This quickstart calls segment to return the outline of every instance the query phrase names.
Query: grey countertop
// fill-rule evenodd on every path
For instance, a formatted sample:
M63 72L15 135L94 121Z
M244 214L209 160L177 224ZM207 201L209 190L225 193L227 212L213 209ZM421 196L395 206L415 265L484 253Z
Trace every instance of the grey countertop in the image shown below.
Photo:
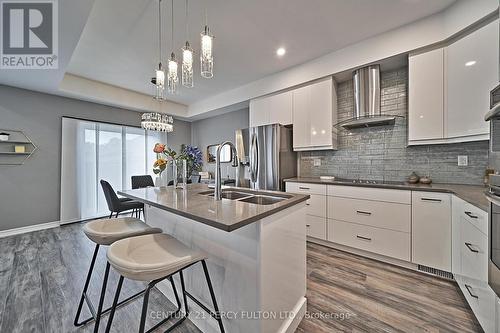
M261 205L226 199L220 201L216 201L212 197L200 193L214 190L204 184L189 184L185 190L181 189L175 189L171 186L164 188L151 187L140 189L119 191L118 194L144 203L197 221L225 231L232 231L268 216L307 200L309 196L305 195L277 192L262 191L258 194L268 194L280 196L291 196L288 198L275 204L267 205ZM224 189L236 189L232 187L224 187ZM237 189L245 192L249 189Z
M350 186L355 186L381 188L407 190L422 191L437 192L452 193L467 202L487 212L489 209L489 203L484 193L487 190L485 186L476 185L446 184L438 184L438 183L429 185L404 183L398 184L377 184L353 183L348 181L328 180L322 180L319 178L300 177L296 178L286 179L285 182L296 182L307 183L324 184Z

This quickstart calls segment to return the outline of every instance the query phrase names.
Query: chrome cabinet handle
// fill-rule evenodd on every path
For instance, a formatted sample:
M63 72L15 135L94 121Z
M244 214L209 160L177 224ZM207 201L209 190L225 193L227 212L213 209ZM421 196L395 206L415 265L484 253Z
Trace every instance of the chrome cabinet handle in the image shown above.
M310 188L308 187L299 187L300 190L310 190Z
M466 243L463 243L467 246L470 251L475 253L479 253L479 250L473 248L471 243L464 242Z
M476 295L471 292L472 288L470 285L465 284L465 288L466 288L471 297L478 299L480 297Z
M469 217L473 219L478 219L478 216L472 214L474 213L467 211L463 212Z
M441 199L427 198L421 198L421 201L434 202L442 202L442 200Z
M369 216L373 214L371 212L361 211L357 210L357 212L356 210L357 214Z
M363 240L370 241L373 239L366 237L364 237L359 235L355 236L359 239Z

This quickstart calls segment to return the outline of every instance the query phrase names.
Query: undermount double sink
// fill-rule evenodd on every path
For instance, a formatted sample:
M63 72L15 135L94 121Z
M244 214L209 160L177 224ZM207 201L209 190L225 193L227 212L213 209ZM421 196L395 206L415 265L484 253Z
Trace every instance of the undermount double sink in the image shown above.
M287 199L291 198L291 196L283 194L284 195L276 195L264 194L257 192L250 191L232 190L222 190L222 198L232 200L249 203L261 205L268 205L275 204ZM214 195L214 190L210 191L202 192L200 194L213 197Z

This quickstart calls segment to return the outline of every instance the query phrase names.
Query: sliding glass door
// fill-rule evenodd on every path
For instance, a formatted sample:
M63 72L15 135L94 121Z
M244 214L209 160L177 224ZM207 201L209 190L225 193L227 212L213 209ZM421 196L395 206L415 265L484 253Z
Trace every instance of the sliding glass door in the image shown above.
M155 132L147 132L140 128L116 125L69 118L63 118L62 124L61 195L61 222L72 222L110 214L99 181L103 179L109 182L115 191L131 188L131 176L149 174L153 176L152 167L155 157L152 148L156 142L166 143L166 134Z

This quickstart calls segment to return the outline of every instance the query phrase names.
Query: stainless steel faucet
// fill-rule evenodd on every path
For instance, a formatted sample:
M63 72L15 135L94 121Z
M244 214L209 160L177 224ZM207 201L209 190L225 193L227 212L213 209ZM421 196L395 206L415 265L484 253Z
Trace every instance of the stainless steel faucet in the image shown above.
M222 189L220 161L220 156L222 149L225 145L229 145L231 149L232 153L232 166L237 168L238 164L238 160L237 151L234 145L234 144L229 141L225 141L218 146L216 153L216 166L215 183L215 187L214 196L215 200L222 200Z

